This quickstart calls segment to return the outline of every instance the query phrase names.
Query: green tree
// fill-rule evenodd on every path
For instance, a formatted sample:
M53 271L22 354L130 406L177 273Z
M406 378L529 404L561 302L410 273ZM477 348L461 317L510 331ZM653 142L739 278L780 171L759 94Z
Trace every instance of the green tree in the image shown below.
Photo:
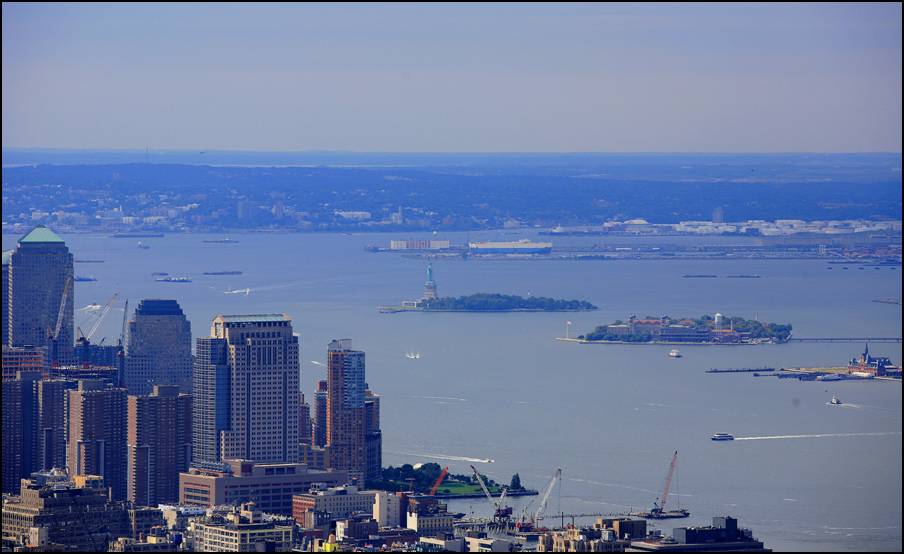
M510 485L510 489L515 490L520 490L522 487L519 474L517 473L512 476Z

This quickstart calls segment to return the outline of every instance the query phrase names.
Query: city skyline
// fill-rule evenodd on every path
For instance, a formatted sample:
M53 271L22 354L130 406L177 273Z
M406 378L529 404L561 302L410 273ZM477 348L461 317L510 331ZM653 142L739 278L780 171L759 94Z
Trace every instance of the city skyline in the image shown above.
M85 4L3 3L3 143L6 147L234 150L273 151L342 150L369 152L825 152L902 151L901 5L897 3L709 4L586 3L580 4L198 4Z

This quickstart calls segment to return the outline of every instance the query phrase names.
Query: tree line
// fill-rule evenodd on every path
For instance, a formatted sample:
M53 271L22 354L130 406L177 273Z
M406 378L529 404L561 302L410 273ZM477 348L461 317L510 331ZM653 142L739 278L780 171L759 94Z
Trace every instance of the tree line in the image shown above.
M500 311L523 310L552 311L568 311L595 310L599 308L586 301L570 300L559 300L543 297L530 296L525 298L519 296L505 295L494 293L479 293L468 296L427 299L424 306L426 309L439 310L468 311Z

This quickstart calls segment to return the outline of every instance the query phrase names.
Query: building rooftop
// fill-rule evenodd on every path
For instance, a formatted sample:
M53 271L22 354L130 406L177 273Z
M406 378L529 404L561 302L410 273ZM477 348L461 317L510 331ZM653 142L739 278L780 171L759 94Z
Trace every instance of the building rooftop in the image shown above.
M257 314L255 315L221 315L216 318L228 323L251 323L274 322L291 321L286 314Z
M21 238L18 242L19 244L26 243L57 243L64 244L63 240L44 225L38 225Z
M136 310L136 315L184 315L177 301L172 299L143 299Z

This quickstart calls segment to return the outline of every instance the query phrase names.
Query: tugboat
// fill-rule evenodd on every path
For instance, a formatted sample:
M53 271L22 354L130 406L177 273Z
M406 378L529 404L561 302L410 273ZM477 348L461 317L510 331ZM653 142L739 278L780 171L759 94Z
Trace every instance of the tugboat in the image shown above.
M833 396L830 403L834 405L840 405L843 403L836 397L838 396Z

